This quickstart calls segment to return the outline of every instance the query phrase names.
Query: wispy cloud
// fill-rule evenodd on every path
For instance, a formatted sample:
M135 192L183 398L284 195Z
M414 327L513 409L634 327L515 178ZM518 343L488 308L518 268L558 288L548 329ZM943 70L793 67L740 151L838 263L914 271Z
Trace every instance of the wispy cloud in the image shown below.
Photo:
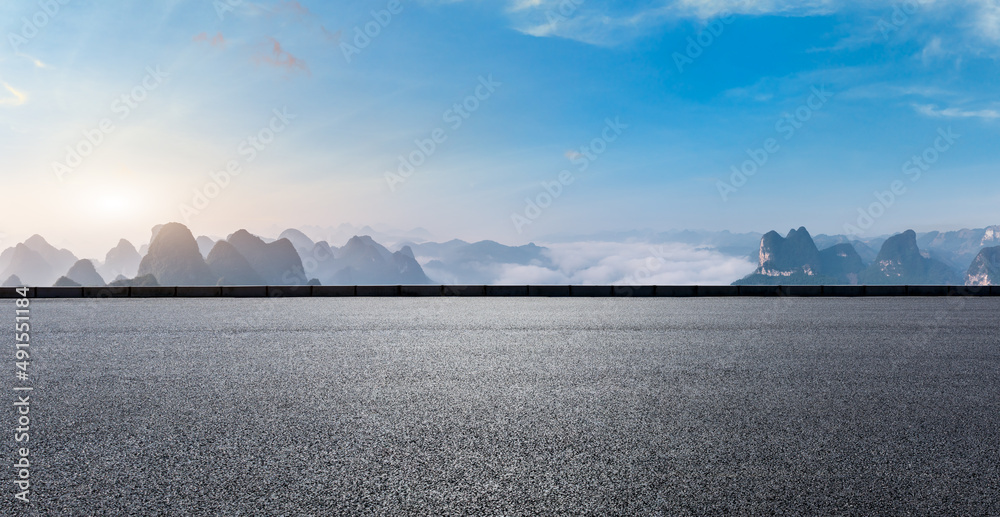
M796 16L829 14L850 3L841 0L698 0L679 0L666 3L671 4L677 14L687 16L695 16L703 19L707 19L727 14L768 15L787 15Z
M1000 118L1000 110L992 109L969 110L958 108L946 108L940 109L936 106L932 105L913 105L917 112L929 117L940 118L975 118L991 120Z
M1000 4L994 0L972 0L974 4L978 4L977 26L980 33L989 39L1000 42Z
M25 54L21 53L17 53L17 56L27 60L31 62L35 67L40 68L49 68L49 65L40 60L32 56Z
M257 62L284 69L289 72L300 70L307 74L311 73L305 61L301 60L284 49L280 43L275 38L268 38L268 44L269 50L264 52L256 58Z
M308 9L295 0L287 0L281 2L270 11L274 14L291 14L298 17L306 17L314 15Z
M622 5L618 3L598 3L585 0L507 0L505 12L512 20L513 28L523 33L538 37L558 37L598 45L613 45L649 34L665 24L681 20L696 20L705 21L728 15L751 16L826 16L849 11L874 13L883 12L892 15L903 3L893 0L649 0ZM994 43L1000 43L1000 5L994 0L959 0L952 2L937 0L918 0L922 8L927 14L935 10L946 10L958 14L979 38ZM868 44L873 40L867 35L860 40ZM872 32L873 25L858 30Z
M520 11L527 9L536 8L544 4L544 0L513 0L509 8L510 10L515 12Z
M0 80L0 86L10 94L9 96L0 97L0 105L5 106L19 106L25 103L27 99L27 95L20 91L19 91L6 82Z
M921 53L921 57L925 65L928 64L936 58L947 54L942 45L942 39L939 37L934 37L924 48Z
M225 47L226 41L223 35L219 32L213 37L209 38L206 32L202 32L193 37L193 41L198 42L204 42L208 44L213 47Z

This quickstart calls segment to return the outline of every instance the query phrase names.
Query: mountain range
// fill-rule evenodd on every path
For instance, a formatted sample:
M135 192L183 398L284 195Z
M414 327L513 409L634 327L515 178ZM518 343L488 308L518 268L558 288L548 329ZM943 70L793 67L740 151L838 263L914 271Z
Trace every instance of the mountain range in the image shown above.
M0 277L9 285L103 286L110 280L111 285L302 285L310 284L432 284L411 251L406 245L394 253L367 236L352 236L341 249L322 241L315 243L299 230L286 230L277 240L261 238L244 230L238 230L223 240L217 241L206 236L195 237L188 228L179 223L169 223L152 228L150 243L137 250L125 239L108 252L103 262L77 258L68 250L55 248L37 235L2 252L0 259Z
M758 253L758 267L753 273L737 281L733 285L803 285L814 284L921 285L996 285L1000 278L1000 246L976 249L976 257L966 271L937 258L941 255L921 250L916 232L909 230L882 240L877 254L870 256L867 243L841 242L831 239L814 239L804 227L792 230L783 238L774 230L761 237ZM929 242L938 242L940 251L947 244L954 256L967 256L974 245L956 243L953 234L938 234ZM967 237L983 242L994 240L993 229L981 232L967 230ZM860 244L871 258L867 260L857 249ZM831 245L821 250L816 244L818 240Z
M735 233L727 231L675 230L664 232L656 232L649 230L636 230L627 232L604 232L581 235L558 235L547 237L544 242L590 242L595 241L612 242L683 243L698 247L711 248L728 255L749 258L757 262L760 242L764 234L751 232L745 233ZM943 262L950 267L961 270L967 267L981 249L1000 245L1000 224L983 228L948 231L916 232L916 240L919 247L929 257ZM883 244L892 236L860 237L852 235L831 235L819 234L811 237L819 249L825 249L837 244L851 244L866 264L874 261Z
M351 227L325 228L328 240L315 241L301 229L285 229L274 239L239 230L223 238L195 235L181 223L154 226L148 243L137 247L123 238L101 260L77 258L71 251L54 247L38 234L0 252L0 281L5 285L153 285L458 284L531 283L536 278L547 279L568 268L588 268L588 272L612 271L612 261L598 257L594 263L538 244L508 246L492 241L429 241L425 230L377 234L391 241L391 249L370 235L353 235L338 241ZM1000 285L1000 225L983 229L919 233L907 231L897 235L862 240L845 236L810 235L804 227L792 230L784 237L773 231L764 234L694 231L612 233L577 237L579 242L641 247L655 242L680 243L696 251L709 250L724 258L752 256L757 268L735 284L941 284ZM742 257L739 264L722 283L728 283L753 267ZM629 282L628 269L604 275L608 283ZM588 274L575 281L589 283L601 276ZM317 228L306 227L312 235L322 235ZM748 251L751 240L756 243L752 252Z

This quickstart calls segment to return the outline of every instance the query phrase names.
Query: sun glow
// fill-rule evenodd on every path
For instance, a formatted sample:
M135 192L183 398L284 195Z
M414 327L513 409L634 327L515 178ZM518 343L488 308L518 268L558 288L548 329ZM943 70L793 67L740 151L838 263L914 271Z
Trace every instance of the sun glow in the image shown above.
M92 190L90 194L83 197L86 211L93 217L99 219L115 218L114 219L130 218L137 215L142 206L138 203L139 198L136 193L126 189L115 188L113 189L102 189Z
M120 214L126 212L129 204L128 200L122 197L116 196L108 195L98 201L98 207L103 212L111 214Z

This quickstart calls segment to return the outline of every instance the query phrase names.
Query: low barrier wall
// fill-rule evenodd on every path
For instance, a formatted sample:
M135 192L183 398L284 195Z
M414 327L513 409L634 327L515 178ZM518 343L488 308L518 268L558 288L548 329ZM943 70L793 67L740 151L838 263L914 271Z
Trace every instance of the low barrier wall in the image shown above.
M644 297L877 297L920 296L1000 296L1000 286L937 286L933 285L897 286L859 286L843 285L821 286L670 286L529 285L360 285L356 286L202 286L124 287L29 287L28 298L165 298L230 297L234 298L297 297L424 297L447 296L472 297ZM0 288L0 298L20 298L14 287Z

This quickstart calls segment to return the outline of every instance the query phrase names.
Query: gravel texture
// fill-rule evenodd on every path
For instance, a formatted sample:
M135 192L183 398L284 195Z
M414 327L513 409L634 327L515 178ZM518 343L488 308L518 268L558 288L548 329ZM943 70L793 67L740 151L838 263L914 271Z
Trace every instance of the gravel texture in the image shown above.
M284 299L42 300L32 302L32 505L12 500L11 468L5 468L0 515L925 515L1000 515L1000 300L935 298L757 299L362 299ZM5 464L14 463L13 432L3 438ZM10 404L2 417L8 431L17 424ZM0 380L0 389L12 395L12 371Z

